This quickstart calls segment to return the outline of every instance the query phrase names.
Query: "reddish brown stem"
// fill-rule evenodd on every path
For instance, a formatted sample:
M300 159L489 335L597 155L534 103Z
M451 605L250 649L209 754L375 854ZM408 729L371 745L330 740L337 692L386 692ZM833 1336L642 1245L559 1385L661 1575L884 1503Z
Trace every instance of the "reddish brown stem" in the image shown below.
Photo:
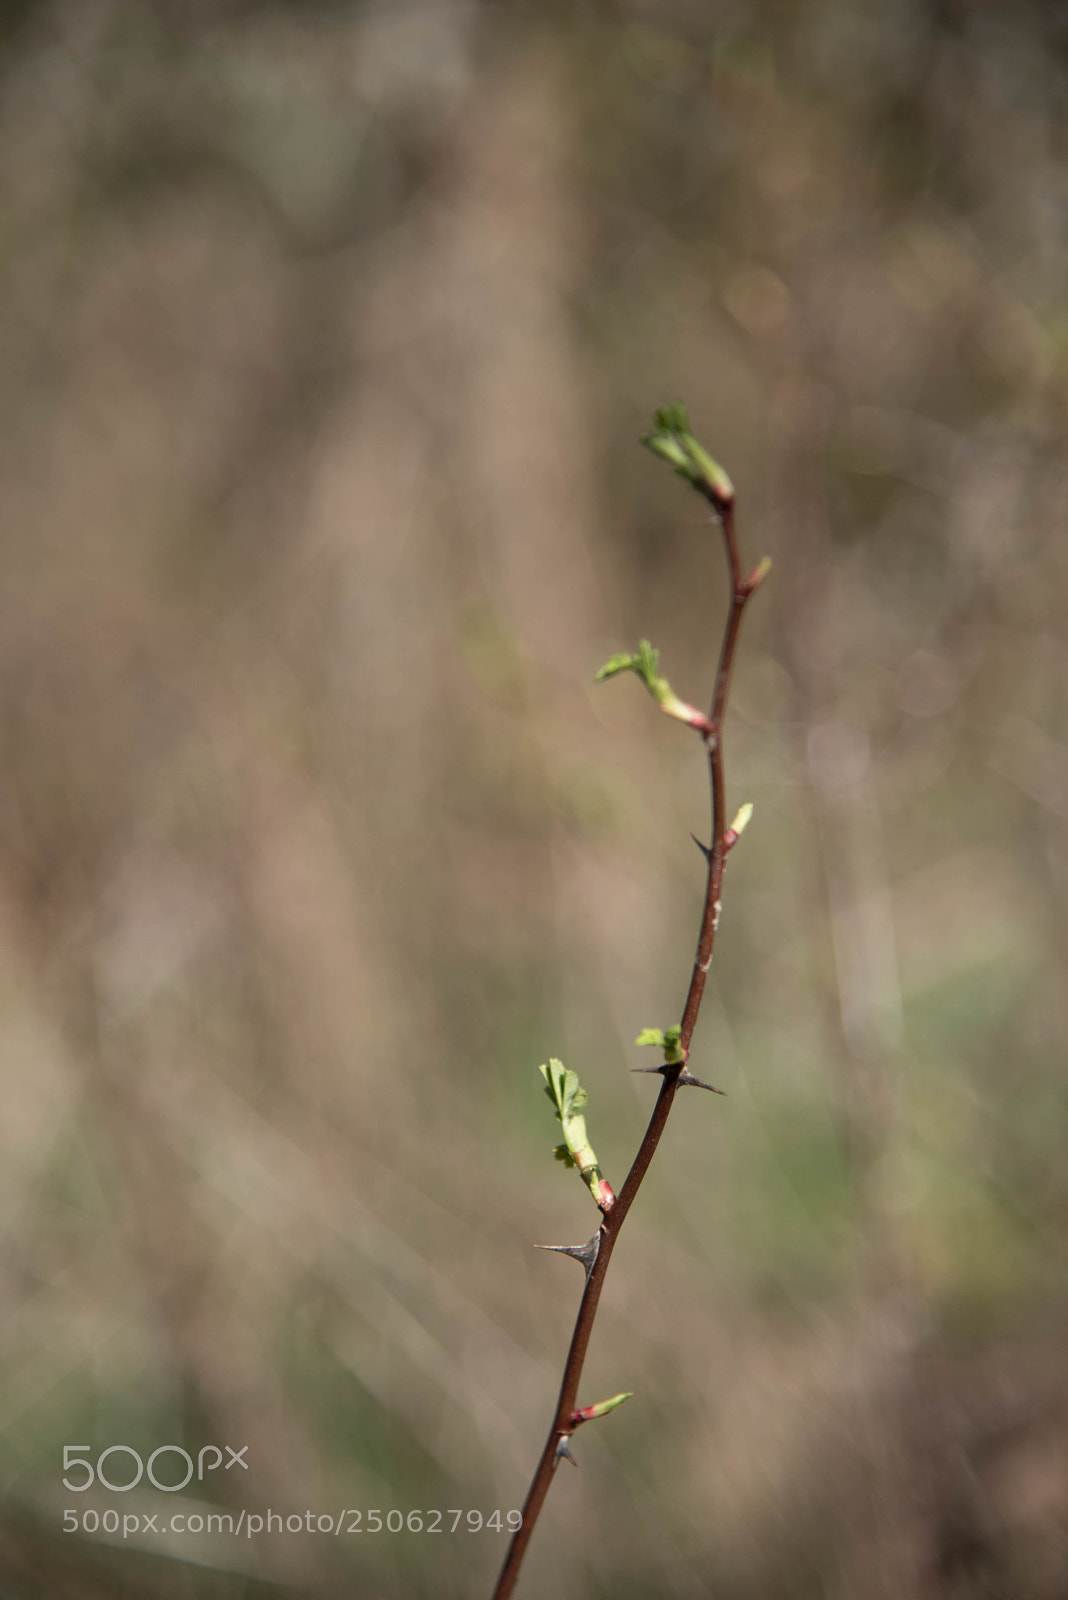
M559 1447L573 1433L578 1388L607 1269L620 1231L641 1186L668 1119L699 1014L719 922L720 900L726 854L726 802L723 757L723 726L735 653L745 607L762 574L743 575L734 527L733 504L722 501L709 491L708 496L722 526L731 579L731 601L723 636L709 722L701 732L708 753L712 806L712 845L709 851L705 900L697 948L681 1022L681 1061L665 1067L658 1095L637 1154L612 1208L605 1214L599 1230L599 1248L580 1301L551 1428L522 1509L522 1522L512 1539L491 1600L506 1600L513 1592L528 1545L558 1462Z

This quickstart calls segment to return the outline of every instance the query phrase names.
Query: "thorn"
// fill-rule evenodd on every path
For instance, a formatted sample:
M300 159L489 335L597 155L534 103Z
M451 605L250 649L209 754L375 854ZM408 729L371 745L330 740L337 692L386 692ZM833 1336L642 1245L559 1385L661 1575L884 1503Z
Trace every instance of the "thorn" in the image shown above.
M654 1066L630 1069L634 1073L657 1074L666 1075L672 1070L680 1066L685 1067L689 1054L688 1050L682 1052L676 1060L666 1060ZM675 1048L681 1048L676 1044ZM639 1035L639 1044L641 1039Z
M565 1434L560 1437L556 1446L553 1465L554 1471L561 1459L566 1459L574 1466L578 1465L569 1448L570 1435Z
M577 1260L583 1265L587 1282L598 1257L601 1235L599 1230L584 1244L579 1246L559 1245L536 1245L535 1248L552 1251L565 1254Z
M678 1083L682 1085L699 1087L722 1096L726 1097L726 1092L692 1075L688 1070L683 1070L678 1079Z
M726 1092L696 1077L685 1068L679 1074L677 1081L680 1086L697 1086L726 1097ZM657 1066L631 1069L632 1073L654 1074L665 1075L680 1063L663 1063Z
M681 1063L677 1062L671 1063L667 1061L658 1065L649 1067L631 1069L632 1073L661 1075L665 1077L671 1072L677 1069ZM681 1075L679 1081L683 1081Z
M710 860L712 853L710 847L706 846L697 836L691 833L691 837L702 853L706 860Z

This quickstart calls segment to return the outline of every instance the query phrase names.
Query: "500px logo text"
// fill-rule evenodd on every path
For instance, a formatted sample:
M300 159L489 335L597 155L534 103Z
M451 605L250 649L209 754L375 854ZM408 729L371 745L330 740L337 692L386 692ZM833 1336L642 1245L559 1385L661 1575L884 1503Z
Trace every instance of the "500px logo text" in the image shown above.
M66 1474L75 1469L82 1469L74 1481L65 1475L62 1482L70 1492L85 1492L96 1482L111 1492L122 1493L134 1488L146 1474L153 1487L164 1492L179 1492L195 1477L202 1482L206 1473L222 1468L227 1472L236 1465L247 1471L249 1464L243 1459L249 1445L236 1449L229 1446L206 1445L199 1450L195 1459L182 1447L170 1443L153 1450L146 1463L137 1451L125 1444L111 1445L98 1454L94 1463L88 1453L92 1447L88 1445L68 1444L63 1446L63 1467ZM179 1457L184 1474L178 1482L164 1482L157 1475L156 1466L165 1457ZM105 1471L109 1457L130 1457L125 1467L133 1472L127 1481L115 1481L107 1474L113 1472L120 1477L126 1475L117 1461ZM171 1461L168 1477L177 1465ZM229 1458L224 1462L223 1449Z

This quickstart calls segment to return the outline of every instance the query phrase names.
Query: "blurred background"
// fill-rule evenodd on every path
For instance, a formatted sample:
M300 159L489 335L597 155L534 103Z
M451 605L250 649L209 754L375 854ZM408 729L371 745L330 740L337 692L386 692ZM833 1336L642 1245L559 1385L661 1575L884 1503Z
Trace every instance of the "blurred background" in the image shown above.
M1062 1599L1068 1594L1068 1297L1065 1292L1068 795L1065 651L1068 365L1068 23L1059 4L973 0L623 0L582 3L8 0L2 11L0 797L0 1028L3 1034L0 1593L7 1597L400 1600L488 1595L506 1543L501 1533L213 1536L87 1532L82 1514L517 1508L551 1417L581 1273L533 1245L586 1239L597 1218L584 1187L551 1160L556 1131L536 1067L552 1052L582 1073L597 1154L618 1188L656 1093L634 1034L678 1019L699 918L709 811L700 749L627 679L592 689L606 655L650 637L684 698L708 700L726 597L719 538L699 500L636 444L655 406L678 397L737 483L744 554L776 563L747 617L726 744L731 808L751 799L756 816L729 866L722 929L692 1064L729 1095L683 1097L614 1260L582 1387L583 1403L633 1389L630 1405L580 1434L540 1522L519 1592L573 1600ZM248 1470L215 1471L177 1494L64 1490L63 1445L247 1449Z

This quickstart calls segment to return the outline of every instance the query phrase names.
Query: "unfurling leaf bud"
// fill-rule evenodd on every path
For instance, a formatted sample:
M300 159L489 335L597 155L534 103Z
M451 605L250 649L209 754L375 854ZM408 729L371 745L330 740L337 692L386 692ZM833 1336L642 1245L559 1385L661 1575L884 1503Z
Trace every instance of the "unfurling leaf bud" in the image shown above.
M635 1044L641 1047L664 1047L664 1033L662 1029L643 1028L636 1037Z
M724 470L695 439L691 432L686 407L679 401L656 411L652 431L640 440L644 445L671 465L679 475L704 494L721 510L730 506L734 499L734 490L730 479Z
M614 676L626 671L638 671L639 657L629 653L618 653L610 658L596 673L594 681L598 683L603 682Z
M583 1113L588 1097L575 1072L566 1068L558 1059L552 1058L548 1064L539 1067L546 1084L545 1092L554 1106L557 1118L562 1125L566 1142L555 1147L554 1156L568 1167L577 1167L601 1210L606 1213L614 1203L615 1197L610 1185L602 1176L595 1153L589 1143Z
M675 694L667 680L659 674L659 652L646 640L642 640L637 653L630 654L622 653L614 655L595 675L595 682L602 682L623 672L632 671L640 677L648 691L666 714L707 735L711 730L711 723L704 713L683 701Z
M667 1064L675 1064L684 1060L684 1055L680 1047L681 1028L678 1024L665 1030L646 1028L642 1029L635 1040L636 1045L663 1049Z

